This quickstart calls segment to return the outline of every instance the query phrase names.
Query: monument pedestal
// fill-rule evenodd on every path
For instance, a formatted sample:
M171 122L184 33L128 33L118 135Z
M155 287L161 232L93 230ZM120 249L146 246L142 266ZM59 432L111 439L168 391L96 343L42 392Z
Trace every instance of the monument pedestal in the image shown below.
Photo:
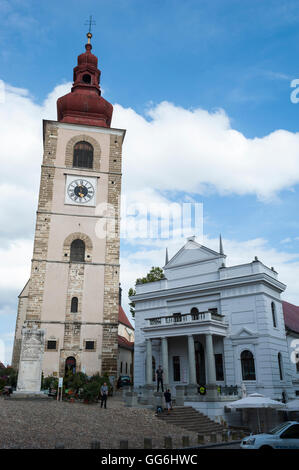
M29 392L31 391L24 392L20 391L16 391L12 393L10 397L6 397L5 399L10 400L44 400L42 401L49 400L53 400L53 398L48 396L48 395L41 392Z

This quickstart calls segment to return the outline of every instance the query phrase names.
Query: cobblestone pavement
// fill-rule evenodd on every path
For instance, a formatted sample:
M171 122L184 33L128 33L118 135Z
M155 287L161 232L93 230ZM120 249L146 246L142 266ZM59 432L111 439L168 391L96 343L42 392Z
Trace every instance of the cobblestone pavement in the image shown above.
M58 402L54 400L46 401L35 400L31 401L15 400L0 398L0 448L54 448L56 443L63 442L66 448L89 448L93 439L99 440L103 449L118 449L120 440L128 439L130 448L143 448L143 438L152 438L154 448L164 448L164 436L173 436L173 447L182 447L182 436L188 435L190 439L190 446L196 445L197 439L197 434L166 423L156 418L152 410L137 408L125 408L120 396L109 398L106 409L101 409L100 404L92 404L88 405L81 403Z

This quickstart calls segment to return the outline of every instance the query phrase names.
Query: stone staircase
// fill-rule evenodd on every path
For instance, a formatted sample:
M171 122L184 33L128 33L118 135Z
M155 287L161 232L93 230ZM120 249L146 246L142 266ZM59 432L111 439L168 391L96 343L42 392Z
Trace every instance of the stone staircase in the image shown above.
M158 414L158 419L162 420L166 422L190 431L196 432L204 435L214 433L220 433L226 429L223 425L212 420L205 415L191 407L187 406L182 407L176 407L168 413L167 411L163 411L162 413Z

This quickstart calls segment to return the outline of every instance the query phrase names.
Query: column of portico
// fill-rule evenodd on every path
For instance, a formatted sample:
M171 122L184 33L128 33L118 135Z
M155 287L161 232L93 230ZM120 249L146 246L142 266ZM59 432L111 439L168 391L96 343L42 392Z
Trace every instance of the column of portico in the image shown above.
M206 365L206 377L207 385L206 383L207 393L207 398L213 399L217 399L217 393L216 374L215 359L213 347L213 338L212 334L205 334L205 343Z
M186 388L187 394L187 395L191 396L195 396L197 393L196 375L196 371L195 354L194 339L193 335L188 335L188 353L189 383Z
M147 385L151 385L153 384L152 375L152 340L150 339L146 339L146 383Z
M189 384L193 384L192 385L196 384L196 371L195 354L194 339L193 335L188 335L188 353L189 373Z
M164 387L169 385L169 381L168 358L168 338L166 337L164 338L162 338L162 365L164 380L163 379L164 385Z

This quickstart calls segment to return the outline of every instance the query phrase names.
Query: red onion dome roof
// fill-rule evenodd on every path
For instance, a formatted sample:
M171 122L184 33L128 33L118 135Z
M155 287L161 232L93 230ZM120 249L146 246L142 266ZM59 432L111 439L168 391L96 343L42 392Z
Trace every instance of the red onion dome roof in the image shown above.
M90 44L86 44L85 46L86 50L87 51L79 55L77 59L78 65L78 66L83 65L88 63L92 65L97 68L98 62L98 60L96 56L90 52L92 48L92 45Z
M74 68L73 77L74 83L71 92L61 97L57 101L57 121L69 123L89 125L103 127L110 127L113 110L113 106L101 96L100 84L100 78L101 72L97 67L98 61L97 57L91 53L92 45L89 43L85 45L86 51L78 56L78 65ZM91 33L88 33L88 40L90 42Z

